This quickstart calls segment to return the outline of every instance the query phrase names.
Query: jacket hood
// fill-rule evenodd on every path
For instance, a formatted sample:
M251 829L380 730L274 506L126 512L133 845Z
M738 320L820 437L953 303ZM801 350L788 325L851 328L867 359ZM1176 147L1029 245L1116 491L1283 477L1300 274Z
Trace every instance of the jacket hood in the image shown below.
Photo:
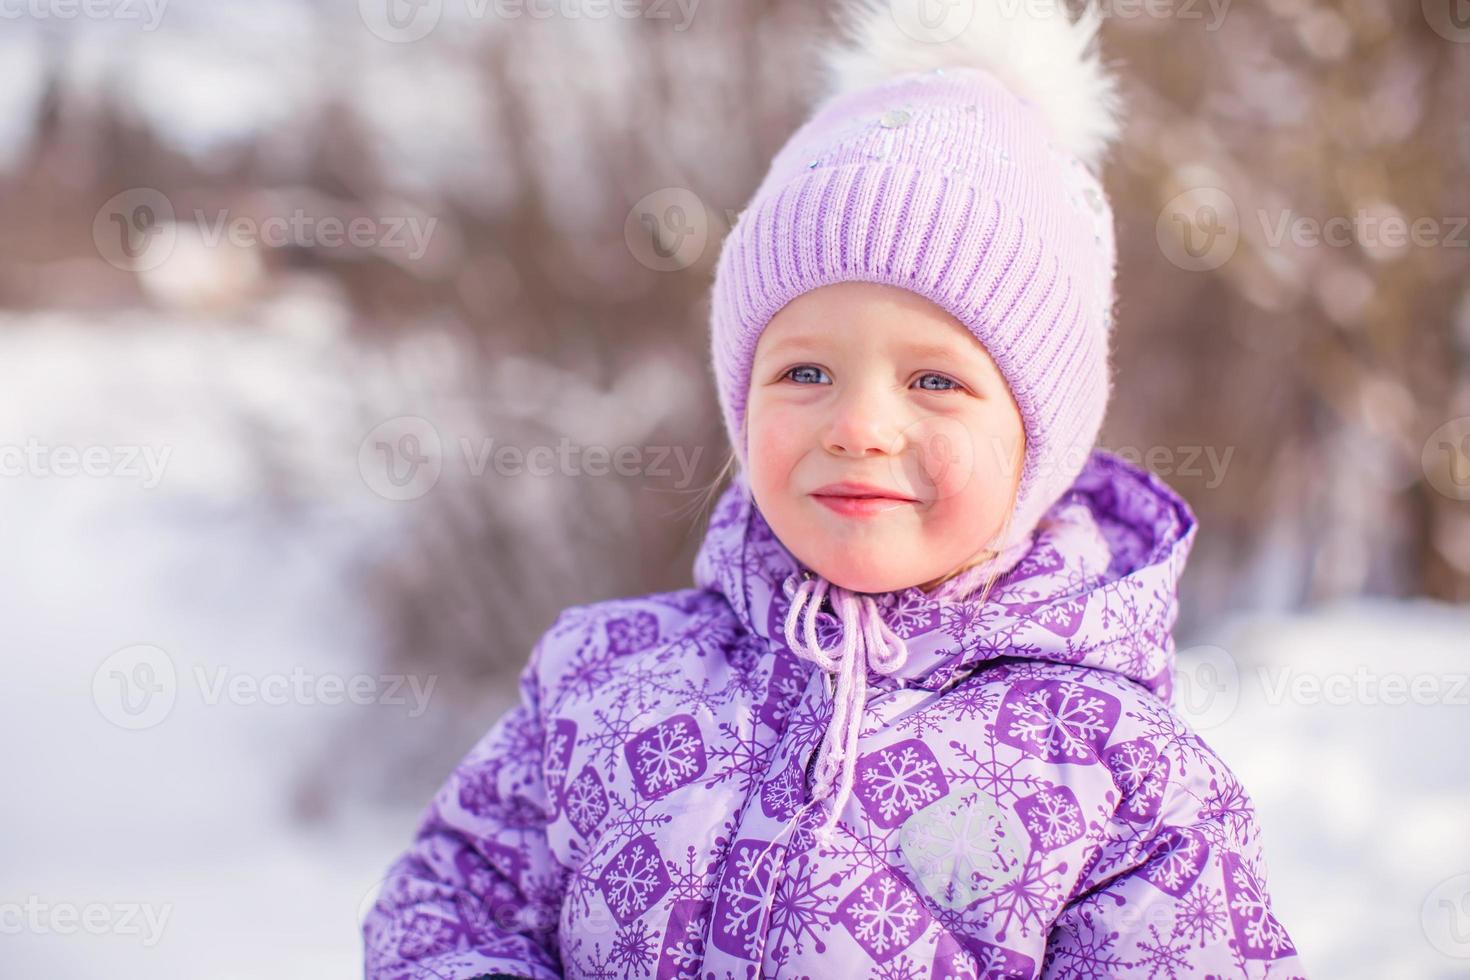
M902 667L883 672L904 686L938 690L987 661L1005 657L1047 661L1109 670L1136 682L1167 702L1172 695L1178 579L1192 546L1198 524L1186 501L1156 476L1105 450L1095 449L1077 479L1039 521L1029 550L999 579L987 599L938 600L915 586L892 592L851 595L870 598L883 624L908 647ZM742 471L718 501L694 566L695 585L723 594L743 627L786 650L786 619L802 581L819 578L779 541L754 503ZM825 601L816 619L816 637L823 648L840 649L844 624Z

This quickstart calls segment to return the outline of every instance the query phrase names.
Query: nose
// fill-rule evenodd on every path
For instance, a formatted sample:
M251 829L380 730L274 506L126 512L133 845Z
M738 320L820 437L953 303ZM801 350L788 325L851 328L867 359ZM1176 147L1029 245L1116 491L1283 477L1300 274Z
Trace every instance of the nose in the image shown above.
M824 433L824 444L827 451L837 455L859 457L894 454L900 450L901 428L897 423L898 410L879 393L854 385L839 397L833 405L832 415Z

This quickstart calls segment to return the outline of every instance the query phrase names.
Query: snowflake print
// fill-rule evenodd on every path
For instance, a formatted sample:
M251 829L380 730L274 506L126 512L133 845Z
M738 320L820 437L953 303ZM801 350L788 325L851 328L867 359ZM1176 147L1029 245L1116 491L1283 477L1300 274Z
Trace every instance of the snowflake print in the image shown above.
M600 777L588 764L565 790L564 805L569 819L575 829L585 837L591 836L608 813L608 802Z
M960 946L953 936L943 931L939 936L929 980L983 980L973 956Z
M1160 835L1160 845L1143 868L1142 877L1166 893L1177 898L1190 888L1199 877L1209 853L1209 846L1200 833L1192 828L1175 829L1171 828Z
M1103 761L1112 773L1124 798L1118 810L1125 819L1142 823L1150 822L1157 815L1168 779L1169 761L1167 757L1161 757L1155 748L1144 739L1134 739L1109 748L1103 754Z
M920 709L898 716L893 723L897 729L918 738L922 738L930 731L953 730L955 723L993 715L999 703L999 691L996 686L977 683L972 678L960 677L952 688L942 692L942 697L931 699Z
M941 629L954 640L961 642L972 640L975 636L989 631L1000 614L993 604L982 604L971 599L958 602L945 604L943 608Z
M656 936L643 920L639 919L619 930L614 940L609 960L620 968L625 976L644 975L655 958L655 948Z
M933 627L936 619L935 605L924 596L921 590L907 589L898 592L882 593L879 602L885 621L896 634L905 639L918 635Z
M545 751L545 777L548 797L554 809L560 809L562 794L575 742L577 729L575 723L568 719L557 719L553 724L547 739Z
M599 691L616 679L621 662L618 655L606 649L598 649L596 645L589 643L577 651L572 657L565 673L556 681L555 686L558 690L557 707L570 700L591 701L595 699Z
M898 834L899 849L921 888L942 908L956 910L966 908L993 889L1014 879L1026 859L1025 832L1009 808L998 806L980 794L953 793L906 821Z
M764 773L771 746L762 742L757 728L747 716L739 726L721 721L717 727L718 733L709 757L718 767L702 785L707 789L712 789L729 779L742 798L748 796Z
M461 771L458 789L458 803L464 810L482 816L488 815L493 807L499 802L498 778L502 763L500 760L491 760Z
M1187 970L1193 972L1189 965L1186 951L1189 945L1185 942L1175 944L1172 937L1164 938L1160 936L1157 924L1150 923L1148 927L1149 938L1137 942L1136 947L1144 954L1135 962L1138 967L1146 967L1148 980L1178 980L1179 976L1178 970Z
M1243 788L1235 779L1223 773L1219 778L1211 777L1209 794L1201 803L1200 812L1201 830L1218 847L1229 850L1246 847L1254 821L1254 808Z
M600 889L619 924L624 925L641 914L668 890L669 882L660 854L653 839L646 835L627 844L607 865L599 879Z
M646 799L658 799L704 774L707 759L698 724L692 716L686 714L675 716L640 733L627 744L625 751L638 790Z
M621 752L635 733L635 726L642 717L642 713L629 697L611 698L606 706L593 708L592 713L595 722L581 738L581 744L592 750L589 762L599 764L608 774L609 782L616 782L617 764Z
M790 817L801 804L804 787L804 773L794 758L777 776L769 780L762 786L760 796L762 812L768 817L784 821Z
M1064 785L1044 790L1018 802L1016 809L1023 820L1035 847L1046 850L1058 848L1079 839L1083 832L1083 817L1075 796L1070 788Z
M928 746L920 740L910 739L860 757L856 766L856 793L871 818L881 826L891 828L950 791L949 786Z
M961 722L976 718L989 717L996 712L1000 698L1000 693L995 686L976 683L962 683L942 700L953 719Z
M958 757L967 761L970 765L964 770L951 769L945 773L953 782L975 785L997 804L1017 801L1023 794L1029 794L1044 787L1045 783L1028 769L1027 758L1008 745L1002 748L992 726L987 726L985 740L987 752L984 758L971 745L951 740L950 747ZM1006 757L1006 761L1001 761L1002 752Z
M1108 928L1107 923L1099 920L1094 907L1086 905L1079 907L1075 915L1064 916L1049 939L1042 975L1059 980L1113 980L1133 965L1113 948L1119 937L1118 930Z
M769 944L790 953L802 953L809 940L816 955L826 952L826 947L819 937L819 933L829 930L836 895L832 892L841 884L843 875L835 871L823 878L815 874L815 859L808 853L802 853L788 872L782 874L771 908Z
M640 714L655 710L659 707L665 695L670 692L669 681L679 680L687 684L689 679L680 677L681 671L678 665L666 666L644 657L631 658L620 672L618 682L608 685L607 692L623 696L620 698L632 705Z
M705 958L705 934L709 921L712 904L709 900L677 900L670 909L669 922L664 938L656 976L661 980L696 980Z
M1297 953L1295 947L1284 929L1271 913L1269 903L1255 875L1236 853L1224 853L1221 857L1225 872L1225 887L1226 899L1237 941L1244 956L1249 959L1270 960Z
M419 912L409 922L399 943L399 954L409 959L417 959L435 955L453 947L457 932L453 924L444 919L434 915Z
M1119 716L1120 703L1112 696L1071 681L1057 683L1037 682L1020 682L1012 687L1002 705L997 724L1001 740L1032 753L1050 762L1085 764L1096 761Z
M848 895L838 907L836 917L873 959L881 963L890 959L907 947L920 934L921 907L913 893L907 889L897 877L884 869L872 874Z
M619 842L648 834L672 821L673 816L659 807L659 801L646 799L634 794L623 795L611 790L608 794L609 804L609 815L598 830L602 838L602 845L599 856Z
M689 712L718 715L718 709L731 702L735 692L729 683L712 690L710 677L701 677L697 685L686 676L677 688L664 688L666 693L673 697L679 706Z
M1034 977L1037 973L1034 961L1026 955L976 940L970 940L968 945L974 954L978 980L1009 980Z
M776 731L781 731L792 709L801 697L806 685L806 679L796 671L791 658L778 656L773 659L767 697L760 707L758 715L761 721Z
M758 955L768 907L768 887L775 867L784 857L784 846L756 839L743 839L735 844L725 861L725 876L720 886L714 914L715 919L714 942L719 949L748 960Z
M659 634L658 619L647 611L638 610L629 617L620 617L609 620L606 625L609 650L615 655L620 656L648 648L657 642Z
M1218 935L1223 933L1223 923L1225 916L1224 904L1219 891L1202 884L1181 899L1175 929L1176 935L1193 936L1199 947L1203 948Z
M1044 855L1034 853L1028 859L1018 875L998 889L986 900L992 917L1000 919L995 935L997 939L1004 941L1012 923L1019 923L1021 937L1029 936L1032 927L1044 927L1050 920L1050 913L1064 901L1055 880L1067 869L1067 863L1061 863L1049 869L1043 869Z
M1033 612L1034 621L1059 637L1069 638L1075 635L1082 622L1085 611L1085 602L1074 598L1070 598L1065 601L1044 603L1039 605Z

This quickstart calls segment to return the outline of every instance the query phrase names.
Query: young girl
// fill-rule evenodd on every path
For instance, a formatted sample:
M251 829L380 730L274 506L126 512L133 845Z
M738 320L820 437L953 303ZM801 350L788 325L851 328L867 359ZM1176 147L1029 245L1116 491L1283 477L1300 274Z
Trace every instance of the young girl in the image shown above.
M1197 530L1190 508L1161 480L1094 447L1107 404L1114 255L1111 211L1094 174L1115 131L1115 84L1095 55L1096 14L1070 22L1060 4L981 2L962 33L937 38L902 4L859 7L852 36L824 56L832 91L782 150L722 249L714 284L712 351L718 394L738 469L714 510L689 589L567 609L535 646L520 680L521 703L488 732L429 804L414 844L395 864L364 924L368 978L584 977L733 978L1304 977L1290 937L1271 911L1261 841L1249 797L1221 759L1171 710L1176 584Z

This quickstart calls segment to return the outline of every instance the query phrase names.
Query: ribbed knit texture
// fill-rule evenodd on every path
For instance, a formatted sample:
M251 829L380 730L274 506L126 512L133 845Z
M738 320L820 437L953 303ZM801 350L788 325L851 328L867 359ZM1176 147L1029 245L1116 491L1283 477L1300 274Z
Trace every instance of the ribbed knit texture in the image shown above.
M788 140L721 248L712 298L712 361L722 413L738 462L747 465L745 414L755 345L771 317L798 295L841 281L868 281L910 289L947 310L983 344L1010 386L1025 426L1027 449L1005 548L1029 537L1041 517L1077 477L1097 439L1110 393L1109 343L1115 257L1112 215L1098 180L1081 162L1053 147L1038 111L982 69L965 68L898 75L877 86L831 98Z

